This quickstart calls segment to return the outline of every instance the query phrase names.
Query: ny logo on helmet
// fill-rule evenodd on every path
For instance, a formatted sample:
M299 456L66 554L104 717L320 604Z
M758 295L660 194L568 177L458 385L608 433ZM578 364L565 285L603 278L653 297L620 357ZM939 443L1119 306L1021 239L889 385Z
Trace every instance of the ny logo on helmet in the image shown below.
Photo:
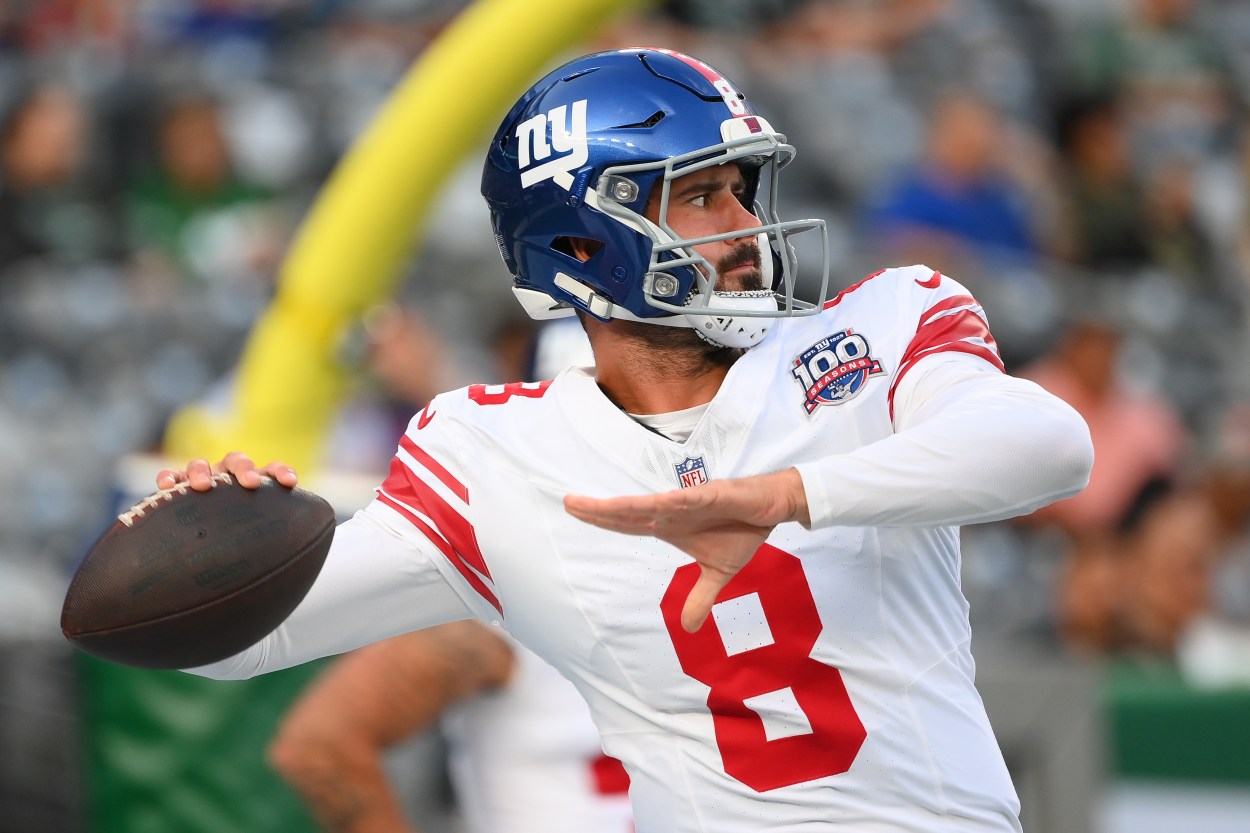
M546 114L539 114L521 123L515 131L518 142L518 163L521 170L521 183L523 188L550 179L566 190L571 190L573 183L572 172L588 160L586 129L586 114L587 100L581 99L571 104L571 115L567 105L556 106ZM546 161L553 151L564 155ZM550 144L547 138L550 131Z

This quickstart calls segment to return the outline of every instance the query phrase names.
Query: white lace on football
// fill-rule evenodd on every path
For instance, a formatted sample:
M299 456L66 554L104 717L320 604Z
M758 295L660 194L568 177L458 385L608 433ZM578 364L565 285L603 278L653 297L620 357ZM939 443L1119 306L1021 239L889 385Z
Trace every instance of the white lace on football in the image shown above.
M183 481L168 489L158 490L137 503L126 512L119 515L117 519L127 527L132 527L138 518L142 518L147 510L155 508L160 502L170 500L174 494L185 495L190 488L189 482ZM233 480L231 475L226 472L212 475L213 486L218 482L232 484Z

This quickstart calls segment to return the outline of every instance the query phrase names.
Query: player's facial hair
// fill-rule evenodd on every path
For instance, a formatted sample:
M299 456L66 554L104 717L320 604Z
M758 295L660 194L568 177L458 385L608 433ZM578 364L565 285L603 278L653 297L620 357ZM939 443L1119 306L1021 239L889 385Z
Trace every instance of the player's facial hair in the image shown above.
M694 376L718 366L729 367L744 353L744 349L713 345L691 328L662 326L640 322L618 320L613 323L616 331L627 339L625 350L631 350L636 342L639 353L660 349L666 352L665 364L675 372ZM739 278L739 285L731 288L719 286L720 291L752 291L764 288L761 267L761 253L754 241L744 241L735 247L715 264L718 276L748 262L755 268Z
M764 289L762 273L761 253L758 245L752 241L744 241L736 246L724 257L715 264L718 276L716 290L721 291L751 291ZM720 276L734 268L748 263L753 266L753 270L741 277L741 286L731 287L720 285Z

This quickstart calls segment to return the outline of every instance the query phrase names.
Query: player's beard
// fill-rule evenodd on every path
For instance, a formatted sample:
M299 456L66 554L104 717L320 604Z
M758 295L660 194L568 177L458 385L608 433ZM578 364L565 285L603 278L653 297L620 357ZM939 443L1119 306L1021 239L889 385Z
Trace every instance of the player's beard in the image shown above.
M738 348L731 348L714 345L703 338L693 329L685 327L671 327L639 322L619 321L615 323L616 331L625 338L624 349L631 350L636 346L639 351L654 355L655 351L662 351L662 358L652 358L651 361L662 361L665 368L674 373L685 375L697 375L714 367L728 367L745 351Z
M626 339L625 350L632 350L635 344L639 351L663 350L663 363L670 373L694 376L719 367L729 367L744 353L746 349L719 346L711 343L691 328L666 326L641 322L618 320L612 323L617 333ZM764 289L759 248L754 242L743 241L715 264L718 276L716 291L752 291ZM719 276L743 264L750 264L755 268L736 277L732 285L722 285Z
M715 287L716 291L755 291L764 289L762 272L761 253L757 243L745 241L737 246L716 264L718 278ZM753 268L750 272L743 274L736 282L741 285L729 285L719 277L733 269L749 263Z

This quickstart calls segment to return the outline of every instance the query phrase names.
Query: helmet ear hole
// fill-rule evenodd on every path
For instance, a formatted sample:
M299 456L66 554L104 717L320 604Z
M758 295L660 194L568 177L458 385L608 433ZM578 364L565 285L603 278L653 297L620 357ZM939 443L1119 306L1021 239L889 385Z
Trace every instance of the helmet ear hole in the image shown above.
M586 238L563 236L552 241L551 248L576 259L582 262L586 262L604 247L604 242Z

